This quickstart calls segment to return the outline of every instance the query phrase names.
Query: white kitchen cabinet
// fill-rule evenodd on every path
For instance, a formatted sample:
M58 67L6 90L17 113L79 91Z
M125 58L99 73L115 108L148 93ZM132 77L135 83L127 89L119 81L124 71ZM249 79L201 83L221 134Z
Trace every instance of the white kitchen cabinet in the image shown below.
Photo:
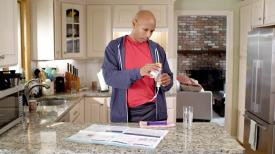
M107 117L109 124L111 122L110 111L110 105L111 97L107 97L106 99L107 111Z
M166 96L167 111L168 117L167 121L172 123L176 123L176 96Z
M82 98L79 103L78 103L67 113L60 119L57 121L61 122L65 122L78 123L84 123L84 98Z
M85 97L85 122L105 123L108 122L108 117L107 111L106 98L104 97Z
M265 16L264 23L268 25L275 25L275 8L274 10L275 6L275 0L265 0Z
M113 8L113 28L130 28L132 25L132 20L135 15L138 11L139 9L139 5L114 5Z
M254 0L254 2L252 4L252 26L255 27L260 26L264 24L264 0Z
M87 5L87 52L87 56L90 58L104 57L104 52L105 48L107 45L111 40L112 36L111 17L111 5Z
M84 112L84 98L82 98L80 102L73 107L69 113L70 115L70 122L75 123L84 123L84 115L85 117Z
M30 3L31 24L31 50L32 60L53 60L54 58L54 19L53 10L54 4L53 0L31 0Z
M175 123L176 121L176 96L168 96L166 97L167 111L168 116L167 120L168 122ZM107 97L106 100L107 110L107 114L108 122L110 122L110 101L111 97Z
M251 14L252 20L252 26L255 27L261 27L266 26L275 25L275 1L273 0L253 0L252 5L251 3L252 16Z
M142 9L148 10L152 11L152 12L156 18L156 27L167 27L167 5L156 5L158 4L152 5L147 5L143 4L145 5L115 5L113 8L113 27L116 28L131 28L133 18L138 11Z
M154 15L156 19L156 26L159 27L167 27L167 5L141 5L141 9L144 10L148 10L152 11L152 12Z
M18 56L17 58L18 52L18 22L16 22L20 19L16 17L18 17L18 13L17 8L18 10L17 4L17 0L1 0L0 3L0 19L1 23L0 34L1 34L0 41L0 67L4 67L14 65L16 65L18 61Z
M62 36L61 34L62 40L62 57L65 58L85 58L86 54L86 9L85 5L81 4L76 4L64 2L63 1L61 5L62 9L61 21L62 31Z

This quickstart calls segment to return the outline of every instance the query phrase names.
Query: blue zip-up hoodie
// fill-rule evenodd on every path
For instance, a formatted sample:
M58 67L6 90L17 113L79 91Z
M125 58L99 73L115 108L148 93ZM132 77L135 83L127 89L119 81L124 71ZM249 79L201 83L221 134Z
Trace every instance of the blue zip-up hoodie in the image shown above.
M107 84L112 87L112 92L110 105L111 109L111 114L110 112L112 122L128 122L128 117L127 94L127 90L134 82L142 77L140 74L140 68L125 70L125 48L124 44L126 36L124 36L111 41L106 48L105 51L104 61L102 66L104 79ZM167 73L171 78L171 83L166 87L161 86L158 93L156 101L156 119L159 120L167 119L167 111L165 95L165 91L167 91L172 87L173 83L173 74L170 69L168 64L164 50L160 45L150 40L148 42L151 53L151 55L153 62L157 62L159 60L160 63L162 63L162 73Z

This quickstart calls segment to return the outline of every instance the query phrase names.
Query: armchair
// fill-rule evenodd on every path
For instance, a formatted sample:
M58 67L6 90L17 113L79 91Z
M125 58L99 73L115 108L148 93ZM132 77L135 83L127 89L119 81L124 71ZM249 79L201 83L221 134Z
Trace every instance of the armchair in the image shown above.
M210 91L197 92L185 91L179 91L178 93L177 91L176 110L176 118L178 119L182 119L183 113L183 106L184 106L188 105L193 106L193 116L194 120L200 120L207 121L211 121L212 117L212 92Z

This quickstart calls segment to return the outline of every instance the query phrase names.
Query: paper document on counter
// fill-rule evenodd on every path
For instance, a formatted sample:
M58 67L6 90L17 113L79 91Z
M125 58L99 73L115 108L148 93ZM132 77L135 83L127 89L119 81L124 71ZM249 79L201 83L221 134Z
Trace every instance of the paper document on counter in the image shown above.
M70 141L82 143L91 143L98 144L113 145L117 146L134 147L151 148L152 149L157 147L157 146L160 142L165 136L168 132L168 130L142 129L144 128L132 128L124 126L119 126L99 125L93 124L87 128L79 131L79 132L65 139L65 140Z

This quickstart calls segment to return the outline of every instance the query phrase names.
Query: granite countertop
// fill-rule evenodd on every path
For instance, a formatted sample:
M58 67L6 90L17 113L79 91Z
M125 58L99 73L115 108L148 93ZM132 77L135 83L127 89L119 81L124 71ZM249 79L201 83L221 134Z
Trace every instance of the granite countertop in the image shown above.
M202 153L207 154L242 154L244 149L233 139L225 132L223 128L213 123L194 123L194 124L191 130L183 129L182 125L181 123L177 123L176 127L168 128L169 132L155 149L128 148L93 144L82 144L63 140L92 124L53 123L44 126L35 126L29 125L24 129L21 124L17 126L1 136L0 137L0 153L16 153L20 154L39 153L179 153L198 154ZM127 125L131 127L137 127L138 125L134 123Z
M242 154L244 150L229 134L225 132L224 128L214 123L193 123L192 129L188 130L183 128L181 123L177 123L176 127L168 128L169 132L156 148L154 149L129 148L94 144L83 144L66 141L64 139L91 125L93 123L78 124L62 122L56 122L83 98L78 95L73 97L69 95L70 99L64 105L44 107L38 107L37 112L31 113L26 112L26 120L20 124L11 129L0 136L0 153L6 154L10 153L15 154L44 153L121 153L183 153L198 154L202 153L207 154L221 154L225 153L234 154ZM129 123L128 127L138 127L137 123ZM112 123L109 125L128 125L126 124L120 124Z
M84 90L82 91L81 91L75 94L65 93L60 93L53 95L46 96L42 96L42 98L59 97L111 97L111 91L106 92L96 91L88 90ZM164 94L167 96L176 96L176 92L171 92L169 91Z

